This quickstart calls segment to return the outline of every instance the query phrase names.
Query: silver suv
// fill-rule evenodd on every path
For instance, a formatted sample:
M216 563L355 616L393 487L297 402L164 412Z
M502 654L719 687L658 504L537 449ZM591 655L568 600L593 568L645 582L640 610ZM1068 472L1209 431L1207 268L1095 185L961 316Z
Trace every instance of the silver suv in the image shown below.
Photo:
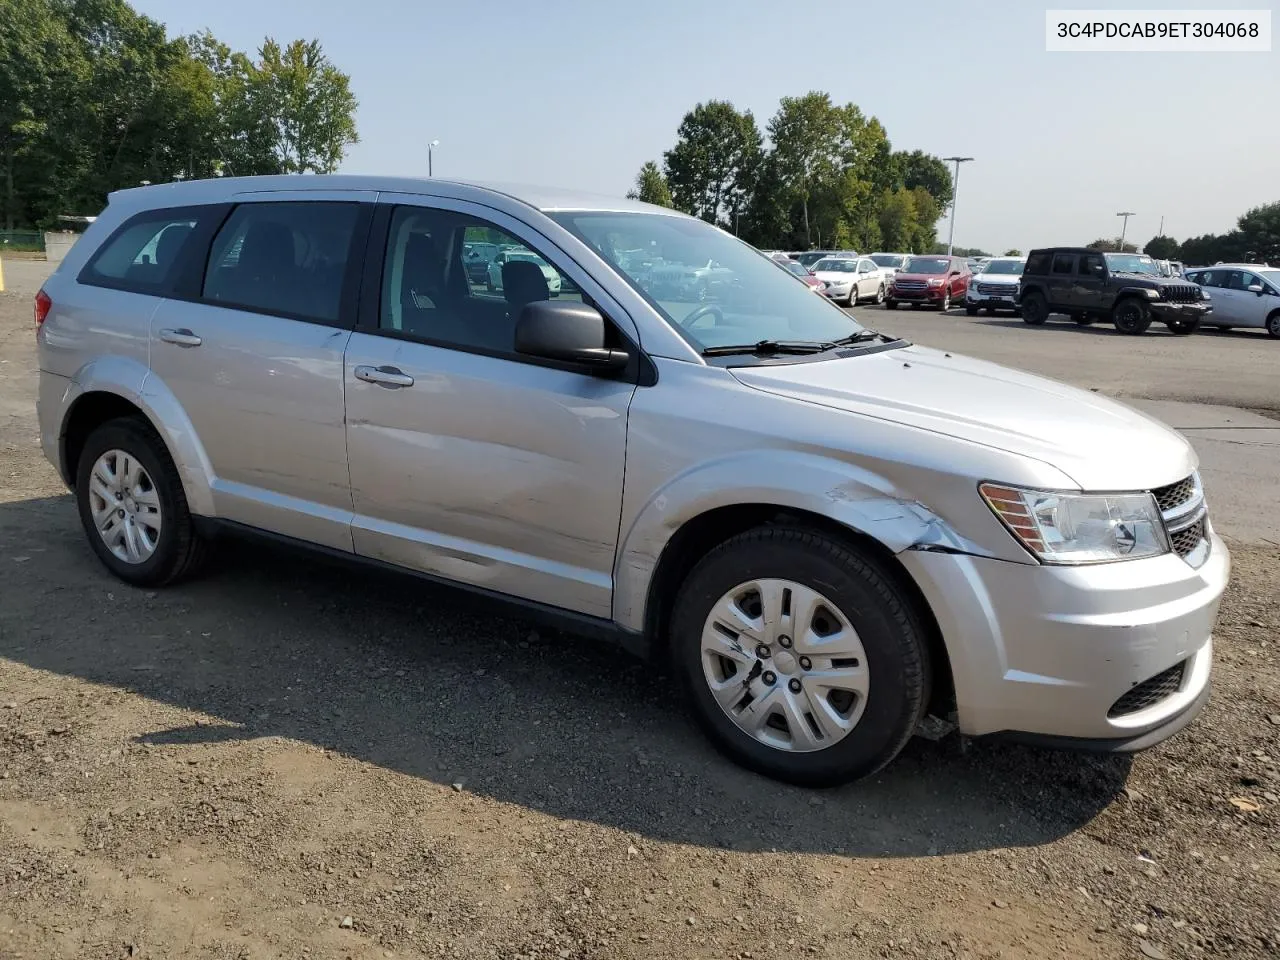
M191 573L213 533L250 531L420 574L509 602L671 664L702 727L723 751L752 769L793 782L822 786L865 776L885 766L919 729L1007 735L1060 745L1131 751L1160 741L1188 723L1208 698L1212 631L1230 560L1209 522L1192 447L1176 432L1103 397L868 330L737 239L696 219L628 200L419 180L313 176L190 182L118 192L37 296L42 443L75 496L90 545L113 574L134 585L165 585ZM466 271L469 243L520 246L538 257L504 262L499 284ZM714 283L668 284L661 278L691 263L715 263Z

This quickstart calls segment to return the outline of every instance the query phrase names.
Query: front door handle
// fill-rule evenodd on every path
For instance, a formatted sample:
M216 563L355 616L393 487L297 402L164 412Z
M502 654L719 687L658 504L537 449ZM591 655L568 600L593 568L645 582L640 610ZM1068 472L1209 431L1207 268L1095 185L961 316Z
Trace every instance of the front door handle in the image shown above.
M195 347L202 344L202 338L194 334L189 329L181 328L179 329L164 329L160 331L160 340L184 347Z
M356 378L362 381L379 385L387 388L394 389L409 387L414 384L414 378L393 366L386 366L376 367L365 365L355 366L354 373Z

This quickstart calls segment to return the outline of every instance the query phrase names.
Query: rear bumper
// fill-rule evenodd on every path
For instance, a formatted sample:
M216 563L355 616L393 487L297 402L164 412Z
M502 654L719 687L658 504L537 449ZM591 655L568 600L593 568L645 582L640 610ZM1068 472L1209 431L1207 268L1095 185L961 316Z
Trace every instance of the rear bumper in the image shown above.
M1231 566L1226 546L1210 531L1210 556L1196 569L1174 554L1143 560L1079 567L1057 567L909 550L898 555L928 600L945 640L955 682L959 727L970 737L992 734L1108 750L1140 749L1173 734L1195 716L1209 687L1212 657L1212 631ZM1183 666L1175 687L1130 712L1113 711L1121 697L1178 665Z

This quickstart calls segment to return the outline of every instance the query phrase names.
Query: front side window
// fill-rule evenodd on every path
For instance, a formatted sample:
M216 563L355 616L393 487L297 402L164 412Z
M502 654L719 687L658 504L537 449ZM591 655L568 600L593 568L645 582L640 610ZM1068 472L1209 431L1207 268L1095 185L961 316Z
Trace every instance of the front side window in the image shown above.
M836 341L858 334L863 328L838 308L793 281L753 249L720 230L698 220L661 214L565 211L550 216L590 246L667 320L699 348L757 343L761 341Z
M1226 285L1228 289L1243 291L1247 291L1249 286L1259 282L1252 274L1242 271L1236 270L1229 273Z
M1092 277L1099 277L1103 275L1104 271L1104 258L1098 254L1089 254L1080 256L1079 271L1081 275Z
M353 202L254 202L237 207L214 239L203 284L203 299L221 305L327 323L338 321L342 289L347 270L359 207Z
M1056 254L1053 259L1052 272L1056 275L1069 275L1074 273L1076 259L1075 255L1067 254Z
M515 325L524 306L536 300L560 299L582 301L581 290L544 255L502 229L468 214L431 208L407 206L397 208L391 219L384 262L378 328L450 347L514 355ZM470 255L491 248L494 255L490 260Z
M82 278L88 282L98 281L113 286L145 292L156 292L166 289L176 276L175 270L186 250L197 223L197 215L188 211L160 211L135 219L110 239L87 265Z

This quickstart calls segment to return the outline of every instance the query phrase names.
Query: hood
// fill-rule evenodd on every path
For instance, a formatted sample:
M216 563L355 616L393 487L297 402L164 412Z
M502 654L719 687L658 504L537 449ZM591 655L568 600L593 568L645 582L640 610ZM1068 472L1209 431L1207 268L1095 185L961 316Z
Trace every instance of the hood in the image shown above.
M987 274L972 274L972 280L977 283L1005 284L1016 285L1020 283L1023 275L1017 274Z
M1148 286L1153 288L1175 279L1155 276L1149 274L1115 271L1109 275L1127 284L1138 286Z
M1196 468L1197 459L1189 443L1175 431L1143 413L1098 394L991 363L917 346L871 354L816 362L730 368L734 376L745 385L771 393L935 432L1050 463L1069 476L1085 491L1148 490L1184 479ZM856 444L856 428L850 430L850 441Z
M827 283L838 284L850 282L856 278L857 274L852 272L832 271L818 271L814 273L815 277Z
M908 273L901 271L894 273L893 280L916 280L924 282L933 279L945 279L948 273L927 274L917 273Z

